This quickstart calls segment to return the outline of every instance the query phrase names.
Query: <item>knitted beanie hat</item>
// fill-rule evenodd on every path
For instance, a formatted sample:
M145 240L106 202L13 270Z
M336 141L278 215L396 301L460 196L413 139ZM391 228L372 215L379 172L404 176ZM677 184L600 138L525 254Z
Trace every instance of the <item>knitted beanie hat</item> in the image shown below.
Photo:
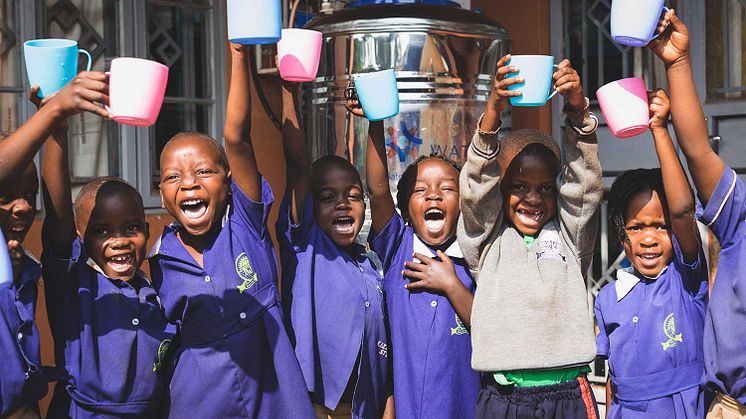
M530 144L535 143L543 145L547 147L554 154L558 161L561 161L560 154L560 149L557 143L547 134L541 131L533 129L522 129L507 133L500 141L500 150L498 154L498 160L501 170L501 177L504 177L507 169L514 158Z

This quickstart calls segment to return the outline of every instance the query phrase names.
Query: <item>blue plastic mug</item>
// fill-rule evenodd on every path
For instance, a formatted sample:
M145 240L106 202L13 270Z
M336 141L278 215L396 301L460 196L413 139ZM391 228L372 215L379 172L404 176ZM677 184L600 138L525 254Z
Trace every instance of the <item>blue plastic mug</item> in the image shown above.
M523 95L509 98L512 106L542 106L557 93L557 89L552 89L553 73L557 67L553 56L537 55L512 55L510 60L507 65L518 67L518 72L510 73L505 78L521 77L525 80L520 83L514 84L508 87L508 90L520 90Z
M345 92L345 97L349 99L357 96L368 120L373 121L380 121L395 116L399 113L399 103L398 88L394 69L375 72L358 74L353 76L354 82L354 89L348 87Z
M228 37L231 42L239 44L270 44L275 43L281 38L282 20L282 9L280 0L227 0Z
M12 284L13 278L12 268L7 247L7 243L1 231L0 232L0 290L9 288Z
M620 44L636 47L641 47L646 45L653 39L657 38L658 35L656 31L660 17L662 13L667 13L669 9L664 6L665 0L614 0L612 4L610 22L611 34L614 41Z
M60 90L78 74L78 54L82 53L87 56L88 60L86 71L90 70L92 62L91 55L85 50L79 49L76 41L65 39L38 39L26 41L24 45L24 55L28 78L31 86L38 85L40 89L38 96L42 98L52 95Z

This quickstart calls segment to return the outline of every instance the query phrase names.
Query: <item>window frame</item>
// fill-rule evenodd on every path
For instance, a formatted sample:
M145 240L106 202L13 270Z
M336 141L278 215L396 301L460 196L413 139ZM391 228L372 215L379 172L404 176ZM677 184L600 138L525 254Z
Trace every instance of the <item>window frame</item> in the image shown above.
M117 0L116 5L119 9L118 31L120 56L148 58L146 7L148 2L164 6L185 6L211 9L208 13L209 53L207 64L211 66L209 79L212 96L211 100L198 99L210 105L208 116L209 134L222 141L225 115L227 44L227 40L221 34L226 33L225 2L221 0L211 0L206 6L176 0ZM119 173L122 178L136 187L142 196L146 210L158 210L161 206L159 191L151 185L151 176L155 168L150 165L152 154L150 128L124 125L117 125L119 140ZM44 12L45 8L44 0L35 0L16 7L15 11L18 24L16 40L21 62L23 62L22 48L25 41L43 37L45 32ZM0 92L19 94L18 105L18 125L25 123L35 112L33 105L24 98L28 87L28 80L24 63L21 68L20 87L0 86ZM37 207L43 217L43 205L40 198ZM164 103L180 101L180 98L167 98ZM38 168L40 161L40 151L35 158Z

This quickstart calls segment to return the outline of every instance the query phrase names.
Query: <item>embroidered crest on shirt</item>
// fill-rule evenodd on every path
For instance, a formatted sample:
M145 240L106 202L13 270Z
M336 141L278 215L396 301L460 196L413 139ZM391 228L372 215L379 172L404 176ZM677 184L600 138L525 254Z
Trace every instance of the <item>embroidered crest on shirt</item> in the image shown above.
M157 373L162 367L168 353L169 348L172 342L172 339L166 339L161 342L157 351L157 360L154 364L153 371Z
M242 284L237 286L240 293L242 293L250 288L258 282L258 278L251 265L248 257L244 251L236 258L235 263L235 268L237 275L243 280Z
M379 355L384 356L382 357L387 358L387 351L388 351L387 347L387 343L381 341L377 341L377 346L379 350Z
M454 335L461 335L468 334L468 330L466 329L457 314L455 314L456 327L454 328L450 328L452 337Z
M668 341L661 343L664 351L668 349L676 346L677 342L683 343L682 333L676 333L676 330L674 318L674 314L672 313L667 316L664 322L663 328L665 335L669 338Z

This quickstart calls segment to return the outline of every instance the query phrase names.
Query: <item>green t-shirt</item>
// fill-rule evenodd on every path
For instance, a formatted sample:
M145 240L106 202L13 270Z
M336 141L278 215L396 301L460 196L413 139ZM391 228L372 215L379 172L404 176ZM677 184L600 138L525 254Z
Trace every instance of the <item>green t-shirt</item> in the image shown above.
M544 386L562 383L572 381L576 379L582 374L592 371L589 366L581 367L545 370L523 370L504 372L497 372L493 374L495 381L501 385L515 385L518 387L531 387Z
M543 370L523 370L504 372L497 372L493 374L495 381L501 385L515 385L519 387L531 387L551 385L575 380L582 374L592 371L588 365L583 367ZM524 234L523 239L525 244L529 249L537 237Z

